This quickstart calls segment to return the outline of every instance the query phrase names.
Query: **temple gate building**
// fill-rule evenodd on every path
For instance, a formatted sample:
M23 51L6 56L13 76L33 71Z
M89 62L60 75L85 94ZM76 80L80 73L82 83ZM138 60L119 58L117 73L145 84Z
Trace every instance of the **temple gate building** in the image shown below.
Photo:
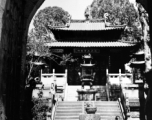
M106 69L108 69L110 73L118 73L120 68L121 69L123 73L125 71L124 66L124 64L129 62L130 58L130 55L134 47L134 44L120 41L121 37L121 35L125 29L125 25L111 26L107 26L104 20L71 20L71 24L70 22L67 26L56 27L52 27L51 30L54 35L57 42L49 43L48 42L47 46L50 46L52 52L57 54L59 55L66 54L70 54L78 61L71 63L69 63L66 67L68 70L68 84L71 85L79 85L80 83L80 78L78 74L80 70L80 64L82 61L82 56L86 54L91 54L93 57L93 62L95 63L95 67L94 67L96 74L95 73L95 78L94 85L105 85L106 83ZM53 63L52 65L51 63L51 68L56 70L56 72L62 72L64 71L63 67L58 66L57 64Z

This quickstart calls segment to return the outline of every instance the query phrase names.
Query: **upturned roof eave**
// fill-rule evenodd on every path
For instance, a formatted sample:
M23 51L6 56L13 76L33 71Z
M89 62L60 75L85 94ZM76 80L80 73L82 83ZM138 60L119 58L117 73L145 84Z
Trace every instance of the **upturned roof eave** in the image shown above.
M76 22L72 22L65 25L59 26L49 26L50 30L59 31L100 31L115 30L121 30L125 29L126 25L111 25L107 24L104 22L98 22L100 21L96 22L86 21L87 22L83 21L78 21Z
M89 29L50 29L53 31L103 31L116 30L123 30L125 28L113 28L115 29L111 28L112 29L108 28L110 29L100 29L96 30L92 29L88 30Z

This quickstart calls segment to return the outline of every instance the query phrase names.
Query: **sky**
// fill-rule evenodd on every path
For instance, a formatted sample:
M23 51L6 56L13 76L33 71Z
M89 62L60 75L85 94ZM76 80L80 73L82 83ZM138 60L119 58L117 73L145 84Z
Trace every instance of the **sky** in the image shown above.
M84 14L84 12L87 7L87 6L92 5L90 4L94 1L92 0L45 0L45 1L38 10L39 11L40 9L44 9L45 7L52 6L50 7L55 6L57 6L62 8L69 13L72 17L72 19L85 19ZM32 28L33 25L31 24L33 24L31 20L30 28ZM129 1L134 3L135 1L136 0L131 0Z
M91 5L91 4L93 0L45 0L45 1L41 7L39 8L42 9L48 6L57 6L62 8L69 13L72 17L72 19L84 19L84 12L87 6L90 5Z

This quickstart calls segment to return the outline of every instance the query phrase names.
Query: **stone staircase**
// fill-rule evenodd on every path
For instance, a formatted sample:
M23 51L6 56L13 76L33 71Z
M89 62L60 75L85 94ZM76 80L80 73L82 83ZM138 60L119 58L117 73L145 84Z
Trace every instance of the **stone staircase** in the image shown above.
M80 102L74 101L76 102L67 101L63 101L65 102L58 102L56 108L54 119L55 120L77 120L79 119L79 115L83 113L83 111L82 102L78 101Z
M101 118L101 120L115 120L116 115L117 116L120 116L120 120L123 120L121 110L118 102L116 101L96 101L95 100L94 105L97 106L97 110L96 114L99 114Z
M54 120L79 120L79 115L81 114L85 114L84 106L84 102L87 102L85 101L62 101L61 103L61 101L57 103L56 110L54 116ZM123 120L121 111L119 105L120 104L116 101L94 101L93 104L97 107L97 111L96 114L99 114L101 118L101 120L115 120L116 115L117 116L120 116L120 120Z

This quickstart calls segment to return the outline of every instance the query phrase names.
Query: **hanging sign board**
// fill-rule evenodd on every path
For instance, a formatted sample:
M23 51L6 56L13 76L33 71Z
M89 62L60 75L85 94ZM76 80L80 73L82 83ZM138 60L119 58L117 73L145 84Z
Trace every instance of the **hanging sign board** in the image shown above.
M100 49L93 49L81 48L74 48L74 53L100 53Z
M56 53L63 53L64 51L64 49L51 49L51 52Z

